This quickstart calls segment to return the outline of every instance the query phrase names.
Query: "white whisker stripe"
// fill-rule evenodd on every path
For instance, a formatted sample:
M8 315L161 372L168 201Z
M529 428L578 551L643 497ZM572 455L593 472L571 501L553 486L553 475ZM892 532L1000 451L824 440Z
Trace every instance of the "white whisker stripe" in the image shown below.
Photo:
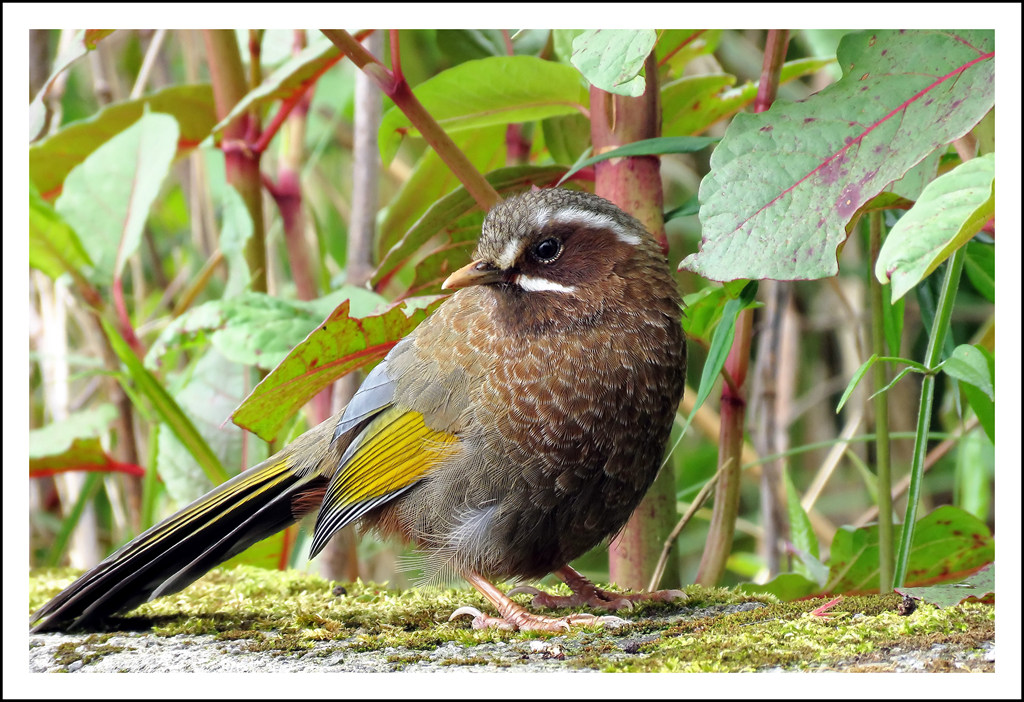
M518 274L514 282L523 290L529 292L537 292L548 291L564 293L571 293L576 290L576 286L568 286L543 278Z

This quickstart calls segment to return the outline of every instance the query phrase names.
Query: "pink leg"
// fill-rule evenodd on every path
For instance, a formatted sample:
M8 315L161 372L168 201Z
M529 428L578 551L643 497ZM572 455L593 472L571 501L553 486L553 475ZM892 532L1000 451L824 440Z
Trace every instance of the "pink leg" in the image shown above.
M594 626L599 625L617 626L626 623L622 618L611 616L599 616L583 613L556 618L531 613L510 598L489 581L478 574L470 572L464 574L465 579L479 591L499 612L499 617L485 615L471 607L461 607L452 614L450 619L466 614L474 616L472 625L474 629L494 628L523 631L543 631L561 633L569 630L574 625Z
M613 611L624 608L632 608L634 601L671 601L685 596L683 592L678 590L661 590L653 592L633 593L626 594L607 591L596 587L593 583L569 566L565 566L554 573L565 582L574 594L569 596L558 596L547 593L530 586L519 586L510 591L509 595L525 592L535 595L532 601L533 606L555 608L586 606Z

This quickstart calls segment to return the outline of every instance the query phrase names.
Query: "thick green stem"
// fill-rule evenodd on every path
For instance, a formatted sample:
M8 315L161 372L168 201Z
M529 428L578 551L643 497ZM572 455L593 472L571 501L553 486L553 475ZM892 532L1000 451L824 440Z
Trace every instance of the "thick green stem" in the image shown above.
M875 415L874 420L876 436L877 495L879 532L879 580L880 592L888 592L893 586L893 535L890 448L888 405L888 393L880 391L888 384L887 364L881 360L874 364L873 370ZM872 328L872 352L881 358L887 355L884 331L883 286L872 273L881 247L882 229L882 212L876 211L870 214L870 264L867 274L870 292ZM899 349L890 349L891 353L898 354Z
M907 497L908 501L893 580L894 587L902 587L906 576L913 538L925 460L927 452L928 432L931 419L935 380L935 373L930 373L923 378L910 477L911 481ZM966 247L962 246L953 255L948 263L925 356L925 365L932 370L937 366L949 326L965 256Z

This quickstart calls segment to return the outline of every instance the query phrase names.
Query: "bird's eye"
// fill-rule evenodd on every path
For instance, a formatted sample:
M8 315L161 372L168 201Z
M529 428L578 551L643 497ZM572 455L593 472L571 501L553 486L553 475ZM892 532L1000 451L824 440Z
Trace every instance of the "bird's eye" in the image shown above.
M540 262L547 263L552 263L559 257L562 251L562 243L557 239L551 237L540 242L533 247L533 253Z

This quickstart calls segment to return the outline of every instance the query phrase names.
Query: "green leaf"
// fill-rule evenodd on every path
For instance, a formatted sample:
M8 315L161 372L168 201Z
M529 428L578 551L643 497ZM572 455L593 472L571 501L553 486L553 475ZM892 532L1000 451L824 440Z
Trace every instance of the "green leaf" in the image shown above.
M97 42L112 33L115 30L81 30L56 59L53 71L29 105L29 141L36 139L44 128L46 121L46 107L44 101L49 90L56 78L73 63L95 48Z
M882 284L891 281L893 299L898 300L959 248L966 244L994 214L994 180L995 174L994 155L990 154L966 162L934 180L926 187L913 207L899 220L886 237L875 266L875 276Z
M212 485L219 485L229 477L217 457L190 420L160 383L145 367L119 333L106 319L101 319L101 325L115 353L127 369L129 374L140 394L147 399L163 421L167 423L201 467Z
M56 421L29 432L29 476L33 477L71 470L111 470L117 462L104 450L100 437L110 432L110 425L117 416L117 409L111 404L102 404L93 408L76 412L64 420Z
M961 387L972 409L990 440L994 442L994 379L995 375L994 357L988 350L980 346L962 345L957 347L941 367L948 375L962 382Z
M751 103L756 98L759 82L748 82L736 89L731 89L736 81L735 76L724 74L703 74L688 76L666 83L661 90L661 101L663 118L662 135L667 136L698 135L717 122L736 113ZM780 72L779 83L783 84L818 71L835 63L835 58L810 58L795 60L784 64Z
M352 305L354 315L364 316L383 303L383 299L373 292L354 286L345 286L324 297L310 302L280 299L263 293L247 292L234 297L210 301L192 309L167 326L149 350L146 360L147 367L156 367L169 352L180 347L201 333L208 334L211 342L227 359L244 366L254 366L269 370L280 364L294 348L314 330L335 307L346 301Z
M571 164L576 162L585 151L591 146L590 129L590 122L585 115L577 113L549 118L542 120L541 124L544 142L554 162L560 164Z
M929 602L940 607L951 607L971 599L983 599L988 595L995 594L995 578L994 563L990 563L973 574L959 581L923 587L907 587L897 588L896 592L900 594Z
M92 261L74 230L52 206L41 197L35 187L30 184L29 251L29 266L42 271L53 280L65 273L79 274L92 265Z
M610 93L633 97L641 96L645 90L645 79L641 74L646 59L655 45L657 35L654 30L587 30L574 38L571 61L591 84Z
M127 259L137 250L149 210L168 171L175 152L179 131L174 117L160 113L147 113L133 125L98 148L68 174L62 193L56 202L56 209L76 232L95 265L98 281L108 283L119 274Z
M257 108L262 108L275 101L298 98L307 90L330 68L342 58L341 51L323 35L319 35L310 41L308 46L277 69L258 86L245 95L212 130L213 137L219 142L226 127L240 115Z
M254 465L268 456L268 445L225 421L238 403L242 401L257 377L252 368L229 361L215 349L207 349L183 374L172 395L177 405L188 417L210 448L230 470L232 476L248 465ZM160 427L157 455L157 467L168 493L178 505L186 505L197 499L215 486L208 479L185 444L165 424Z
M57 196L69 172L99 147L138 121L145 112L169 114L176 120L180 131L177 138L175 157L179 158L195 149L209 134L216 121L212 87L206 84L172 86L141 98L110 104L93 116L64 126L57 132L29 148L29 177L48 201Z
M995 453L994 441L981 432L971 431L961 437L956 444L956 460L954 478L954 504L983 521L987 522L992 514L992 505L994 493Z
M948 375L960 381L973 385L986 394L989 399L994 399L994 374L981 347L965 344L955 347L953 354L942 364L942 370Z
M964 268L967 276L971 283L978 292L990 302L995 303L995 287L994 283L995 271L995 265L994 246L990 244L984 244L977 241L969 241L967 247Z
M885 294L886 290L883 285L882 296L883 332L889 353L894 356L900 355L906 298L901 298L893 303L890 296Z
M439 302L440 298L423 298L397 303L379 314L358 318L350 315L350 302L346 299L260 383L231 416L233 421L267 440L274 438L287 420L313 396L333 381L352 371L380 360L403 337L416 327Z
M560 183L566 181L574 174L583 168L608 159L635 156L656 155L676 153L690 153L702 150L708 146L720 140L715 137L658 137L634 142L586 159L576 164L561 178Z
M837 405L836 411L837 415L842 409L857 386L871 367L879 358L877 354L872 354L857 370L853 375L847 385Z
M537 120L586 110L589 104L589 95L574 68L531 56L504 56L468 61L446 70L416 86L413 93L446 132L450 133L492 125ZM384 115L378 134L378 140L382 158L385 164L391 161L405 135L419 137L419 132L396 106Z
M758 286L756 280L746 284L738 298L729 300L724 307L721 318L715 330L702 373L692 416L710 394L719 375L723 369L735 335L735 325L738 314L754 303Z
M233 185L227 184L222 191L221 206L222 219L220 233L220 248L229 273L222 298L233 298L248 290L251 284L251 273L245 254L247 243L253 234L254 228L252 217L242 197Z
M749 279L817 279L838 273L837 249L846 240L846 227L859 208L933 151L969 131L992 106L994 99L994 37L992 31L886 31L852 33L844 37L837 56L844 71L844 79L798 103L778 101L764 114L737 114L711 158L711 170L700 186L702 237L701 251L686 258L679 267L714 280Z
M673 219L686 216L691 216L699 213L699 198L695 195L681 205L671 210L664 213L664 221L667 222Z
M381 262L389 250L397 244L434 204L461 186L458 179L433 149L427 149L419 159L412 172L389 203L380 219L376 259ZM461 151L481 173L487 173L505 165L507 153L504 137L506 127L501 124L458 133L451 137Z
M671 75L679 75L682 71L694 58L712 53L717 47L722 34L722 30L667 29L659 31L658 39L654 49L659 69Z
M772 594L784 601L793 601L817 593L821 589L820 585L804 575L795 573L785 573L777 576L767 583L760 585L752 583L742 583L736 587L737 591L747 594Z
M975 517L960 509L950 506L941 506L916 523L906 582L919 583L943 578L954 579L962 574L994 560L994 541L987 526ZM858 528L842 527L837 531L832 543L829 582L824 589L828 592L858 592L878 590L878 526Z
M784 469L783 476L786 492L787 506L790 528L790 537L794 545L817 559L819 558L819 547L817 539L809 518L801 503L800 495L793 484L788 471Z

